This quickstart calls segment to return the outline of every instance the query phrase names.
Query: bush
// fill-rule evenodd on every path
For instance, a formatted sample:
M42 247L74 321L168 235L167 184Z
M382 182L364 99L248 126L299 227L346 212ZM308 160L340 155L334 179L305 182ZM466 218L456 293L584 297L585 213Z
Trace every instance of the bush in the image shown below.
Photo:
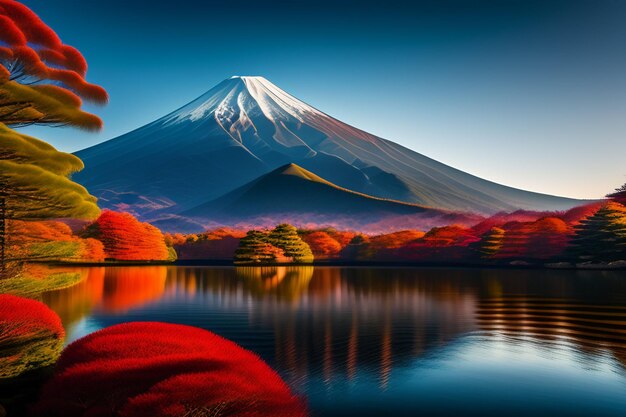
M304 406L275 372L270 369L259 357L231 342L205 330L187 326L161 323L126 323L98 331L69 345L60 358L55 375L44 387L39 401L32 411L39 416L151 416L253 416L296 417L306 415Z
M51 365L55 362L62 350L65 333L59 317L43 303L34 300L6 294L0 294L0 378L8 378L17 376L25 372Z

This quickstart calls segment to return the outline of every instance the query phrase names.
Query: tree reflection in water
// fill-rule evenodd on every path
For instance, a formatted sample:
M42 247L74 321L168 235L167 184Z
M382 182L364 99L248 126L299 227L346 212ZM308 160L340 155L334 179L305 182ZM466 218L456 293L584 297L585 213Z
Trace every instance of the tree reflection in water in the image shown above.
M294 386L305 386L313 374L326 384L355 380L360 373L376 376L380 388L386 388L395 368L425 357L454 340L470 335L515 345L530 343L548 351L566 346L592 363L594 359L609 356L624 364L626 357L626 285L618 272L377 268L296 267L200 267L150 266L93 268L82 271L89 276L77 286L45 294L43 300L58 313L71 334L73 324L86 317L97 317L101 326L126 321L131 312L133 319L172 321L204 327L254 350L283 374Z

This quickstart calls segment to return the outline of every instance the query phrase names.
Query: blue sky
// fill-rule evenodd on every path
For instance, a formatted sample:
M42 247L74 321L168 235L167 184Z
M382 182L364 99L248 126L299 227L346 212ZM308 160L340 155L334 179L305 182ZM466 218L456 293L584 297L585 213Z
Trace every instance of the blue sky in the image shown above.
M581 1L487 1L453 0L399 2L393 1L283 1L247 2L115 0L101 1L57 0L23 0L68 43L79 48L89 61L88 79L107 88L112 99L106 107L86 107L104 118L105 130L95 134L67 128L33 128L23 129L66 151L74 151L120 135L176 109L231 75L262 75L296 97L345 122L463 170L494 181L524 189L574 197L599 197L626 181L626 2L615 0Z

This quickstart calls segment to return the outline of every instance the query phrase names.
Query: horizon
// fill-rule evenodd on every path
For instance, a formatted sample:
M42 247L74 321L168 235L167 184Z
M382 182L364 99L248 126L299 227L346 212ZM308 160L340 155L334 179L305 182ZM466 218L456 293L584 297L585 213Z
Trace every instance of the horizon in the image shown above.
M526 190L575 198L599 198L625 182L621 156L625 151L623 111L626 107L623 92L626 55L620 46L626 38L626 30L620 23L626 15L626 6L609 2L546 2L422 1L417 4L364 2L357 10L351 1L327 8L298 2L279 2L274 9L244 2L240 7L190 2L189 7L172 8L165 2L136 1L129 5L116 0L107 5L61 0L53 4L32 0L23 1L56 29L63 41L84 51L90 64L87 80L105 86L112 98L107 107L85 106L103 118L106 127L99 133L32 127L21 130L50 142L60 150L74 152L130 132L187 104L221 81L239 73L262 76L296 98L345 123L408 148L453 167L494 182ZM231 16L237 11L237 31L232 30ZM112 22L117 22L115 34L110 31Z

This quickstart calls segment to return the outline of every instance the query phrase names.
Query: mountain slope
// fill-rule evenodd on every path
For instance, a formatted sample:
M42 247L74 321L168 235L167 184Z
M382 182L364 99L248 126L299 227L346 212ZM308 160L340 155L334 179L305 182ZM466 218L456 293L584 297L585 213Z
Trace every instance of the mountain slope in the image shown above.
M452 168L387 140L379 138L341 122L296 99L261 77L233 77L222 82L189 104L152 123L114 139L78 152L86 167L75 179L101 198L101 205L133 211L147 220L159 214L179 213L220 196L260 176L288 163L295 163L341 187L374 196L441 208L487 214L518 209L541 210L562 210L578 205L582 201L523 191L493 183Z
M215 200L203 204L181 213L182 217L194 219L200 224L211 221L223 224L238 224L243 218L247 223L262 224L274 224L287 221L300 225L311 223L328 226L340 224L365 230L369 230L384 221L402 223L403 227L407 227L407 221L415 228L426 228L453 223L470 225L480 220L478 216L455 213L413 204L373 197L340 187L294 164L287 164L240 187ZM168 224L167 229L177 229Z

